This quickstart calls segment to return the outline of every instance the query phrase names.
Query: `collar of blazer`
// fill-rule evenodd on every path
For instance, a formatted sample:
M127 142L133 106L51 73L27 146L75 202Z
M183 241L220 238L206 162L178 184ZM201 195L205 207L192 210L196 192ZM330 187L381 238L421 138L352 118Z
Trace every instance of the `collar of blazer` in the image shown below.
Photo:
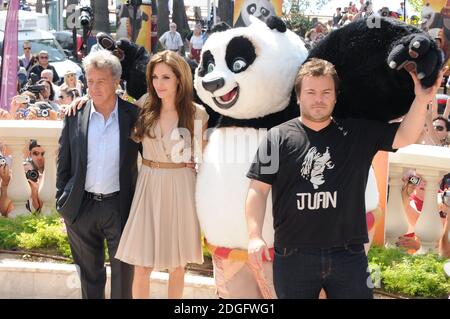
M120 132L120 166L122 166L124 160L128 142L131 132L131 121L129 113L130 109L125 101L119 98L118 101L119 126ZM83 109L79 111L78 121L80 149L80 156L81 164L82 168L87 169L87 144L89 121L89 117L91 110L92 104L92 100L89 100L86 105Z

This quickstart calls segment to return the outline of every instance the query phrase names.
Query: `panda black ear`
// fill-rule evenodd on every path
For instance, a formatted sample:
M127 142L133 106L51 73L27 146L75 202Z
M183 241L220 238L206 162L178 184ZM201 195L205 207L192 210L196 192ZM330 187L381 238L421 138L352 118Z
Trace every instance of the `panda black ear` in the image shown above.
M212 27L210 31L211 34L217 32L221 32L226 31L230 29L232 27L225 22L219 22Z
M277 29L276 30L283 33L286 32L286 28L287 29L285 24L279 17L275 16L271 16L267 19L266 23L269 28L273 30L273 29Z

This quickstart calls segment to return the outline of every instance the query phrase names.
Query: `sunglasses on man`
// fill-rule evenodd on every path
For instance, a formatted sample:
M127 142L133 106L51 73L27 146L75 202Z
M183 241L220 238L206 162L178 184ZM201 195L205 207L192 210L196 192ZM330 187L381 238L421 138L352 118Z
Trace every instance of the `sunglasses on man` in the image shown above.
M442 126L437 125L435 126L434 127L435 130L441 132L439 131L444 131L445 128Z
M23 47L23 50L31 50L31 47Z

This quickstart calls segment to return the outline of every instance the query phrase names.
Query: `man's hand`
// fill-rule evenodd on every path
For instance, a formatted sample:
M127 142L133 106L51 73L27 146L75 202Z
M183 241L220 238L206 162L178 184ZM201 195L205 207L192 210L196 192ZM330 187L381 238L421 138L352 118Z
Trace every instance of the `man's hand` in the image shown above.
M404 235L397 238L400 239L396 242L396 246L400 248L403 248L409 250L416 250L420 249L421 245L417 238L415 237L409 237Z
M0 172L1 186L7 187L9 184L11 176L9 167L7 166L9 165L2 165L4 166L0 166Z
M76 98L70 105L70 107L67 107L65 115L70 117L71 116L75 116L78 110L82 109L86 104L89 99L89 97L87 96L82 96L84 97Z
M254 237L249 240L248 249L248 259L250 263L257 267L261 269L263 266L262 261L262 257L264 253L265 258L270 261L271 260L269 250L266 243L262 238Z
M12 119L12 118L9 112L5 110L0 108L0 120L8 120Z
M33 195L34 195L38 194L39 188L39 180L36 182L33 181L29 179L27 179L28 182L30 186L32 196Z
M429 88L424 88L420 82L417 75L415 71L409 71L410 74L414 83L414 90L416 98L420 103L426 104L430 103L434 99L437 92L441 85L444 74L448 70L448 66L445 66L439 73L437 78L433 86Z

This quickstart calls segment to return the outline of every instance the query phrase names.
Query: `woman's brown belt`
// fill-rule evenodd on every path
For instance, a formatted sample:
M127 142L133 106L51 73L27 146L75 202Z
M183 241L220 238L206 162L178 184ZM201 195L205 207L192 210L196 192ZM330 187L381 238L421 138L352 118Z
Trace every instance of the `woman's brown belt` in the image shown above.
M142 164L152 168L156 168L169 169L183 168L187 167L187 163L181 163L161 162L155 162L150 160L144 159L142 159Z

